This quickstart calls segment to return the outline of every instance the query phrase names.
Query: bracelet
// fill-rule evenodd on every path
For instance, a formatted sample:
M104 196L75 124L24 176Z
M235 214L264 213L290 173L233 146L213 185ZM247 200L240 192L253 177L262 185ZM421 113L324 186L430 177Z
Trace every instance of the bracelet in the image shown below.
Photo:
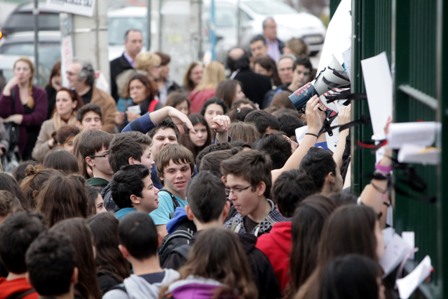
M317 138L320 137L316 134L307 132L307 133L304 134L307 135L313 136Z
M393 168L391 167L393 166L385 166L378 163L375 165L375 169L382 173L387 174L391 172Z
M378 186L376 185L372 182L370 183L373 188L377 191L382 194L386 194L388 191L387 187L386 189L382 189Z

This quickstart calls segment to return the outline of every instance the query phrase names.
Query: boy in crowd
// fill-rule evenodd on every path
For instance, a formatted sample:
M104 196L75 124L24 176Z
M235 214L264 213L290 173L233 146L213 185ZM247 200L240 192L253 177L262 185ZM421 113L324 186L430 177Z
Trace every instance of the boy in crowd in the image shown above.
M238 153L232 157L221 162L221 172L224 178L227 189L228 195L238 213L225 223L225 227L237 233L250 233L257 237L270 231L274 223L287 220L276 209L274 203L268 198L271 187L271 163L268 157L262 153L256 150L246 150Z
M163 147L156 157L156 163L157 171L164 187L159 193L159 207L150 214L154 222L161 237L163 237L167 234L166 225L173 215L176 207L185 207L187 204L186 197L187 187L191 179L194 168L194 157L190 150L181 145L175 144L171 144Z
M84 130L79 136L76 141L76 155L81 157L80 166L81 174L88 178L89 171L91 177L87 180L87 184L91 186L104 188L112 178L113 172L108 160L109 146L113 138L113 134L98 130Z
M149 169L143 165L138 164L136 165L128 165L124 166L117 172L114 175L111 182L111 191L112 197L120 210L115 213L115 216L119 219L123 218L128 213L136 211L140 211L148 214L158 207L158 202L157 195L159 191L153 184L150 175Z
M30 283L41 297L60 299L70 299L74 298L74 287L78 280L78 270L76 266L75 255L75 250L69 238L61 233L53 232L47 232L40 235L31 245L26 254L26 263L28 270L28 275Z
M77 124L81 131L92 129L102 130L103 123L102 119L103 119L101 108L97 105L92 103L88 103L81 107L78 111L76 116L77 120Z
M173 269L161 269L157 251L159 240L157 230L153 222L147 213L135 212L127 215L121 220L118 228L119 240L119 249L124 257L131 263L134 273L130 277L125 279L123 283L106 293L103 297L105 299L151 298L158 298L160 288L169 284L179 278L179 273Z
M10 272L6 278L0 278L0 298L12 298L37 299L38 295L26 279L27 271L25 260L26 252L31 244L37 237L38 235L46 230L41 217L36 214L32 214L28 212L19 212L8 217L0 227L0 257L4 267Z
M108 160L113 172L115 173L119 171L121 167L125 165L142 164L151 169L154 163L150 149L151 139L143 133L131 131L133 132L128 132L116 134L110 143ZM101 193L104 199L105 205L107 210L116 212L118 208L114 201L110 191L110 184L107 185Z

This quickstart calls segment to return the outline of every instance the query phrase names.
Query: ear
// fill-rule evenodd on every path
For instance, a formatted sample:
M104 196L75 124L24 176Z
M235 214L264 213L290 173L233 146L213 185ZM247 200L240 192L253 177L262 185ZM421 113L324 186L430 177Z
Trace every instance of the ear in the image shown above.
M333 185L335 182L335 174L333 172L329 172L326 176L325 179L325 183L328 185Z
M78 101L73 101L72 105L72 109L75 109L78 103L76 102Z
M91 167L95 166L94 165L93 159L89 156L86 156L85 159L86 164L90 166Z
M224 222L224 221L227 217L229 215L230 207L230 202L228 201L227 200L224 206L221 214L221 218L223 222Z
M129 157L128 160L128 164L131 165L140 164L140 162L141 161L138 161L134 158L133 157ZM139 162L139 163L135 163L138 162Z
M131 203L132 201L133 206L138 205L141 203L141 202L140 198L133 194L130 197Z
M187 216L187 218L192 221L194 219L194 215L190 207L187 205L186 207L185 205L185 209Z
M266 183L262 181L261 183L260 181L256 187L256 192L258 196L263 196L264 192L265 194L266 187Z
M127 259L130 257L130 253L128 251L126 247L120 244L119 243L118 248L124 258Z
M78 282L78 278L79 272L78 267L74 267L73 272L71 279L71 283L74 284L76 284Z

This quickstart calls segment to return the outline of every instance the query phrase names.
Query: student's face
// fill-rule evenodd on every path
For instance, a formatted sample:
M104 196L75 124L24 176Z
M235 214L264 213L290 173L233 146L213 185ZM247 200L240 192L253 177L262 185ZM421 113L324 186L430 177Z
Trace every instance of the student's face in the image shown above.
M188 102L186 101L184 101L175 106L175 108L186 115L189 115L189 109Z
M113 172L109 163L108 156L108 151L109 150L104 147L100 150L95 152L95 156L92 160L92 164L95 169L99 172L107 176L113 175Z
M176 135L174 130L170 128L162 128L157 131L152 140L151 151L152 154L155 155L159 152L162 147L168 144L176 144L178 143Z
M158 208L158 195L159 189L158 189L154 186L150 176L148 176L143 179L144 185L144 187L142 191L141 203L141 207L144 212L149 213Z
M74 140L76 136L71 136L73 137L69 137L62 145L62 148L67 151L73 154L74 142Z
M378 259L381 259L382 255L383 257L384 249L384 244L383 233L380 227L380 225L379 221L376 221L375 226L375 233L376 241L377 245L376 252Z
M244 92L243 92L241 87L240 84L237 84L236 86L236 90L235 101L238 100L245 98L245 96Z
M271 75L271 73L269 72L259 64L257 62L254 66L254 72L262 75L270 77Z
M260 40L250 44L250 48L252 56L256 58L257 57L259 57L267 55L267 46Z
M293 60L288 58L283 58L285 59L280 60L277 65L278 74L282 84L286 84L291 82L292 81L293 71L293 65L294 61Z
M81 128L84 132L84 130L93 129L101 130L102 128L102 123L101 119L99 115L92 111L88 111L84 116L81 124L82 128Z
M129 84L129 92L130 96L134 103L138 104L144 101L146 97L146 89L144 85L141 81L136 79L137 80L132 80Z
M292 78L293 83L299 87L303 86L303 85L309 81L310 77L310 73L311 71L309 69L302 65L297 65L296 69L294 71L293 76L293 80Z
M97 199L96 197L95 202L96 214L107 212L106 207L105 209L103 197L100 195L102 194L98 194Z
M169 164L165 167L163 173L163 177L164 187L170 191L179 194L185 193L187 187L191 179L192 173L191 169L189 164L185 162L180 164L176 164L171 160Z
M189 133L189 136L191 141L195 146L200 147L204 146L207 140L208 134L208 133L207 129L205 125L201 123L199 123L193 126L196 132L194 134L191 130Z
M224 113L223 109L220 105L216 104L211 104L207 106L204 116L209 126L211 126L213 118L218 115L223 115Z
M147 166L151 173L152 169L153 165L154 165L154 161L153 156L151 151L151 147L147 147L143 153L141 158L140 161L141 164Z
M67 118L71 116L74 109L76 108L77 102L72 100L68 92L66 91L59 91L56 96L56 109L58 114L63 118Z
M226 188L231 189L228 195L229 200L231 200L235 208L242 216L246 216L252 214L256 210L258 206L261 202L260 198L257 194L255 189L252 188L249 182L241 177L236 176L229 173L226 177Z

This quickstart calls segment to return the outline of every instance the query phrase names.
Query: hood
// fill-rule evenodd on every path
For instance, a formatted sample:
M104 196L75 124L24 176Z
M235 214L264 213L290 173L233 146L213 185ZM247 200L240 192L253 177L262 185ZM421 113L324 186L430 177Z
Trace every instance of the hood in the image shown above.
M254 250L256 242L257 242L257 236L256 238L253 234L245 233L240 233L239 232L238 237L240 240L240 244L242 245L245 252L248 255Z
M174 217L166 224L166 228L169 234L173 233L179 226L184 220L188 220L185 209L184 207L177 207L174 212Z
M264 242L271 242L277 245L281 249L289 253L291 249L292 243L292 222L288 221L286 222L278 222L274 224L270 232L259 237L257 241L257 245Z
M179 274L177 271L170 269L164 269L165 275L162 282L158 283L150 284L143 278L139 276L133 274L129 277L124 280L124 284L126 288L128 295L130 299L153 298L158 298L159 292L162 286L168 285L175 280L179 278Z
M203 277L188 276L186 279L175 282L170 285L168 292L172 294L174 298L190 299L208 299L212 298L217 289L223 285L221 283L215 280L202 278Z
M19 278L11 280L7 280L4 278L0 278L0 298L7 298L11 295L17 292L24 291L31 289L31 286L26 279L27 278ZM37 294L36 293L35 298L37 298Z

